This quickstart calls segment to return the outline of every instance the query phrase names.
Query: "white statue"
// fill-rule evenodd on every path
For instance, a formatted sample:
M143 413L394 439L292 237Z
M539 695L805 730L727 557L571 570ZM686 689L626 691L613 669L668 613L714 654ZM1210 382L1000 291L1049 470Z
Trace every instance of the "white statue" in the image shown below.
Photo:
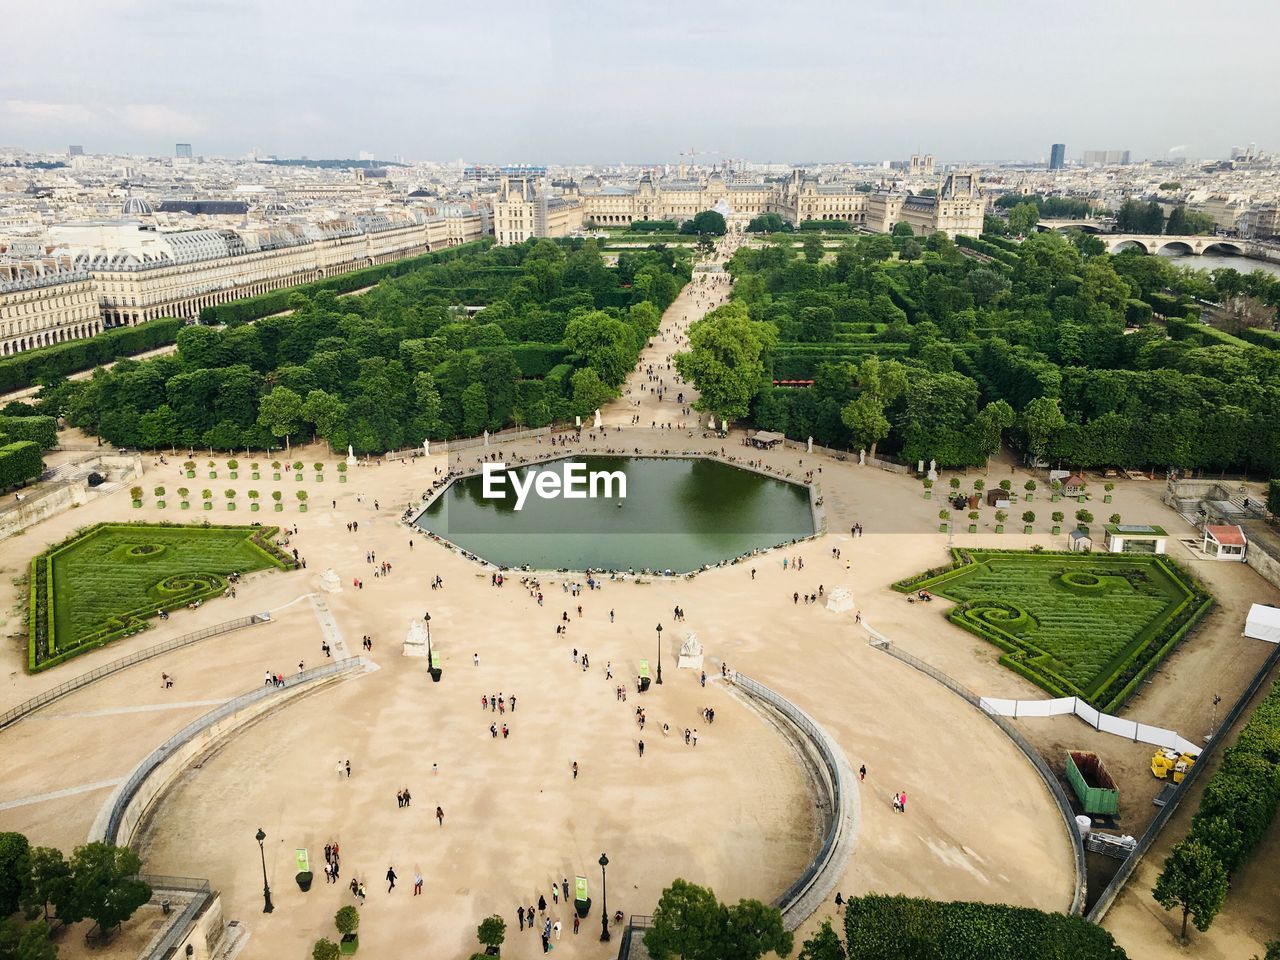
M415 618L411 622L403 644L402 652L403 656L422 657L428 657L428 637L423 622Z
M813 439L810 435L807 440L807 453L812 453L813 449Z
M917 473L920 474L925 473L924 462L922 459L918 461L917 469Z
M429 446L430 442L429 439L424 439L423 446L424 456L430 456L430 451Z
M702 670L704 656L703 647L693 632L685 634L685 639L680 648L677 664L677 669L693 669Z
M934 475L934 479L936 479L936 460L931 458L929 466L929 474Z
M597 407L594 417L594 429L599 430L602 428L602 421L601 412Z
M353 452L353 447L349 444L348 453L346 460L346 464L349 466L357 466L358 461Z
M486 429L483 434L483 442L484 446L489 446L489 431Z
M581 416L575 416L575 424L578 429L581 429L582 425L582 420Z
M727 433L727 421L723 419L721 421L721 428L720 426L721 433Z
M341 581L333 568L328 568L321 574L320 581L320 587L323 592L332 593L342 592Z
M866 451L864 447L859 453L859 465L865 465L866 459Z

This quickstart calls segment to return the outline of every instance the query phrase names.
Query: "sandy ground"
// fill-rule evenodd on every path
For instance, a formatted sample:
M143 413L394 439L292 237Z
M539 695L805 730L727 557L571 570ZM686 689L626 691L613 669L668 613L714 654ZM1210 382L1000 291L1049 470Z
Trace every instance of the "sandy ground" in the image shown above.
M56 517L0 544L0 609L8 610L1 708L125 654L215 622L272 609L274 622L213 639L105 680L0 733L11 775L0 787L0 829L24 830L35 843L73 844L83 838L111 787L140 757L214 702L256 688L267 668L287 673L320 660L321 631L309 600L324 567L334 567L345 589L327 600L352 654L369 633L378 670L325 688L243 730L187 774L153 810L140 844L150 872L210 877L223 894L225 915L250 926L249 957L301 956L350 896L344 882L355 876L367 882L363 949L379 957L426 945L432 956L458 956L470 949L479 918L496 911L511 925L504 956L538 954L537 938L515 932L515 907L550 892L550 880L582 873L599 895L598 856L609 854L609 909L649 914L662 887L677 875L709 884L724 898L776 896L813 853L816 837L811 795L788 744L719 685L722 662L790 697L831 731L855 769L866 763L859 840L840 892L882 891L1066 908L1071 893L1071 849L1048 792L1029 764L992 723L938 684L869 646L850 615L792 601L792 593L847 586L867 622L983 694L1039 698L1039 690L995 664L995 650L944 622L944 604L908 605L888 584L945 560L946 535L936 532L938 501L924 500L915 480L793 451L747 452L736 434L723 441L648 426L653 420L681 422L673 370L659 405L641 375L604 417L607 428L621 426L627 447L706 451L759 459L782 475L817 469L830 532L819 540L683 579L606 584L575 599L544 576L542 608L516 580L496 589L487 570L399 525L398 516L448 463L445 456L356 468L342 485L331 468L323 484L247 480L247 457L239 481L188 479L147 457L146 507L133 511L124 491ZM35 677L24 674L25 642L17 578L32 555L80 526L106 519L201 520L210 514L174 510L177 486L240 490L240 510L211 514L220 522L287 522L308 570L247 576L236 596L177 613L154 629ZM1225 610L1172 660L1134 709L1185 731L1205 728L1200 703L1250 671L1254 654L1238 636L1245 601L1276 596L1251 570L1222 564L1206 575ZM301 894L292 881L294 847L308 847L317 870L325 841L343 845L343 886ZM664 367L686 323L720 298L695 282L664 316L665 332L641 360ZM442 683L431 684L422 661L399 655L408 624L427 611L445 665ZM1130 522L1179 523L1158 501L1158 483L1121 483L1114 508ZM664 623L664 685L637 698L633 676L639 658L656 659L654 625ZM695 632L707 649L708 688L674 664L683 632ZM276 913L262 916L255 829L265 829ZM249 514L244 491L284 489L287 511ZM575 938L560 904L569 954L602 958L615 952L586 935ZM1062 539L985 532L955 540L1011 547ZM515 714L480 714L480 696L497 691L519 698ZM516 456L546 453L548 446L531 440L502 447ZM603 672L607 663L632 691L623 705ZM367 552L393 564L391 576L374 578ZM574 449L604 449L619 442L616 430ZM908 793L908 814L894 814L888 801L897 789ZM169 510L154 509L149 490L169 486ZM407 785L415 800L408 811L393 806L395 791ZM292 491L307 488L312 509L299 514ZM586 674L570 658L575 646L592 658ZM414 871L424 874L424 898L412 902ZM506 721L511 738L490 738L488 725ZM350 758L354 777L338 779L334 764ZM389 864L400 877L391 895L382 879ZM305 449L293 455L307 463L333 456ZM683 743L685 726L700 730L697 748ZM642 735L633 716L637 704L649 715ZM554 632L564 610L571 616L566 637ZM160 689L161 671L176 675L175 688ZM706 705L717 711L710 727L698 713ZM865 523L865 537L850 537L853 522ZM678 604L688 621L671 622Z

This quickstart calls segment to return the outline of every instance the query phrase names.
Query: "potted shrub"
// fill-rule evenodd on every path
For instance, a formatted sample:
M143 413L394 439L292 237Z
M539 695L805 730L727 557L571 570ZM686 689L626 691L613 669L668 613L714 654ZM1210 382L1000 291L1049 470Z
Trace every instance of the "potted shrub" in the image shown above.
M164 498L166 494L166 489L162 486L155 487L153 492L156 499L156 506L163 509L166 505Z
M1008 494L1011 492L1012 483L1009 479L1005 479L1000 481L999 486L1001 490Z
M478 941L485 947L484 956L499 956L499 950L505 939L505 922L500 915L495 914L485 919L478 925L477 932Z
M1121 515L1117 513L1113 513L1109 518L1109 522L1113 525L1117 525L1121 524Z
M961 485L960 477L953 477L949 480L950 488L954 491L958 491Z
M1022 514L1022 519L1024 523L1024 534L1032 534L1032 525L1037 517L1033 511L1027 511Z
M230 472L230 479L238 479L238 472L239 464L237 459L230 459L227 463L228 469Z
M255 462L250 463L251 479L256 480L260 479L259 463Z
M977 494L981 495L985 487L985 481L980 478L973 481L973 489Z
M345 461L339 461L336 467L339 477L339 483L347 483L347 473L348 467Z
M237 496L237 492L233 489L228 489L224 492L227 499L227 508L230 512L236 509L235 500Z
M946 532L948 528L948 522L950 518L949 511L945 509L941 509L938 514L939 521L939 532Z
M1051 514L1051 517L1053 524L1051 532L1056 535L1061 533L1061 524L1065 518L1065 514L1060 511L1056 511Z
M258 490L249 490L247 494L250 501L250 508L251 512L258 512L260 507L258 502L260 495Z
M143 488L140 486L132 486L130 492L133 508L139 508L142 506Z
M295 473L295 478L297 482L302 482L303 478L303 463L300 461L296 461L291 465Z
M216 479L217 475L216 468L216 463L212 460L208 460L208 467L209 471L208 475L210 479Z
M189 489L185 487L178 487L177 492L180 498L180 509L185 510L189 509Z
M312 953L312 960L337 960L340 956L340 949L338 944L326 938L321 938L314 943Z
M1057 502L1060 500L1062 485L1060 480L1055 479L1050 483L1051 491L1051 502Z
M280 461L277 460L272 462L273 480L278 481L281 479L281 473L282 465Z
M1112 497L1111 492L1114 490L1115 484L1111 482L1106 482L1104 485L1105 496L1104 494L1104 503L1112 503Z
M358 937L357 932L360 922L360 916L356 907L348 905L339 909L335 915L335 926L341 936L340 947L341 954L346 955L354 954L358 948Z
M995 514L996 526L996 533L1000 534L1004 532L1004 523L1008 517L1008 513L1003 510L997 510Z
M323 482L323 473L322 473L324 465L323 463L318 462L314 464L315 472L315 478L317 482Z
M299 512L307 512L307 502L308 496L307 491L303 490L296 491L296 496L299 502Z
M207 511L212 510L213 504L212 505L213 493L210 489L202 489L203 509Z
M977 522L979 518L979 512L976 510L971 510L968 515L970 522L968 530L969 533L977 533Z
M183 464L187 478L195 478L196 463L194 461L188 460Z
M1089 525L1093 522L1094 518L1090 511L1082 509L1077 511L1075 515L1079 528L1087 534L1089 530Z
M1035 490L1037 489L1037 482L1034 480L1029 480L1023 485L1026 492L1025 499L1028 503L1033 500Z
M283 510L282 497L282 492L278 490L274 490L271 495L274 502L274 512L280 512Z
M932 488L934 485L934 481L927 478L922 481L924 489L923 499L932 499Z

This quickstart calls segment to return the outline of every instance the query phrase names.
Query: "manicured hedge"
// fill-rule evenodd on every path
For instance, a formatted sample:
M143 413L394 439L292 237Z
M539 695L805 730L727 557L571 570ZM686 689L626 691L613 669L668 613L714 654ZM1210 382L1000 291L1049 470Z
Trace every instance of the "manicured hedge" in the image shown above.
M113 329L96 336L27 352L0 360L0 393L25 389L49 380L85 370L95 366L173 343L184 324L182 320L174 318L159 318L136 326Z
M1199 841L1217 857L1228 875L1235 873L1248 859L1265 835L1275 816L1280 799L1280 683L1276 683L1260 703L1232 746L1224 754L1221 765L1209 780L1202 796L1187 839Z
M853 225L850 221L838 220L805 220L800 223L799 227L800 231L815 231L837 233L853 233Z
M1280 350L1280 332L1258 328L1252 328L1241 331L1240 338L1253 344L1274 350Z
M560 344L538 343L529 343L512 346L510 350L524 378L545 378L553 368L563 363L570 352L568 348Z
M679 225L673 220L638 220L631 223L628 228L628 232L635 233L676 233Z
M57 445L57 423L55 418L48 416L14 417L0 416L0 437L6 442L25 440L36 443L43 450L47 450Z
M899 896L869 895L848 900L844 922L848 956L860 960L1099 960L1126 960L1127 956L1109 932L1079 917L999 904L964 902L943 902Z
M44 465L41 455L40 447L32 441L19 440L0 447L0 489L18 486L38 477L43 473Z

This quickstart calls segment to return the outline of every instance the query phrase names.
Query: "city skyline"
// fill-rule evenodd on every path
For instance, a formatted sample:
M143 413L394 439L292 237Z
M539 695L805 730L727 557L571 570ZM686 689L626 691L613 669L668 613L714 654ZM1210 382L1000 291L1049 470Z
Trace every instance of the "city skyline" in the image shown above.
M12 42L0 70L0 141L37 152L61 152L78 143L92 153L171 156L176 142L191 142L196 155L354 157L365 151L383 159L599 164L679 162L692 149L703 164L741 156L761 162L880 160L927 152L955 162L1047 161L1050 143L1067 143L1069 161L1089 150L1130 150L1134 158L1225 157L1236 143L1273 148L1265 120L1280 113L1280 93L1269 81L1267 39L1280 24L1280 9L1257 1L1209 11L1190 3L1109 5L1093 0L1061 12L980 1L962 23L945 19L945 10L863 10L815 2L782 19L773 8L712 3L693 8L669 3L640 18L623 5L492 3L482 18L464 11L391 2L379 19L349 19L345 4L124 0L93 7L57 0L38 11L16 8L6 20ZM59 63L101 65L88 85L81 69L49 71L48 23L58 22ZM1230 63L1207 67L1200 51L1230 46ZM1096 35L1105 17L1108 40Z

